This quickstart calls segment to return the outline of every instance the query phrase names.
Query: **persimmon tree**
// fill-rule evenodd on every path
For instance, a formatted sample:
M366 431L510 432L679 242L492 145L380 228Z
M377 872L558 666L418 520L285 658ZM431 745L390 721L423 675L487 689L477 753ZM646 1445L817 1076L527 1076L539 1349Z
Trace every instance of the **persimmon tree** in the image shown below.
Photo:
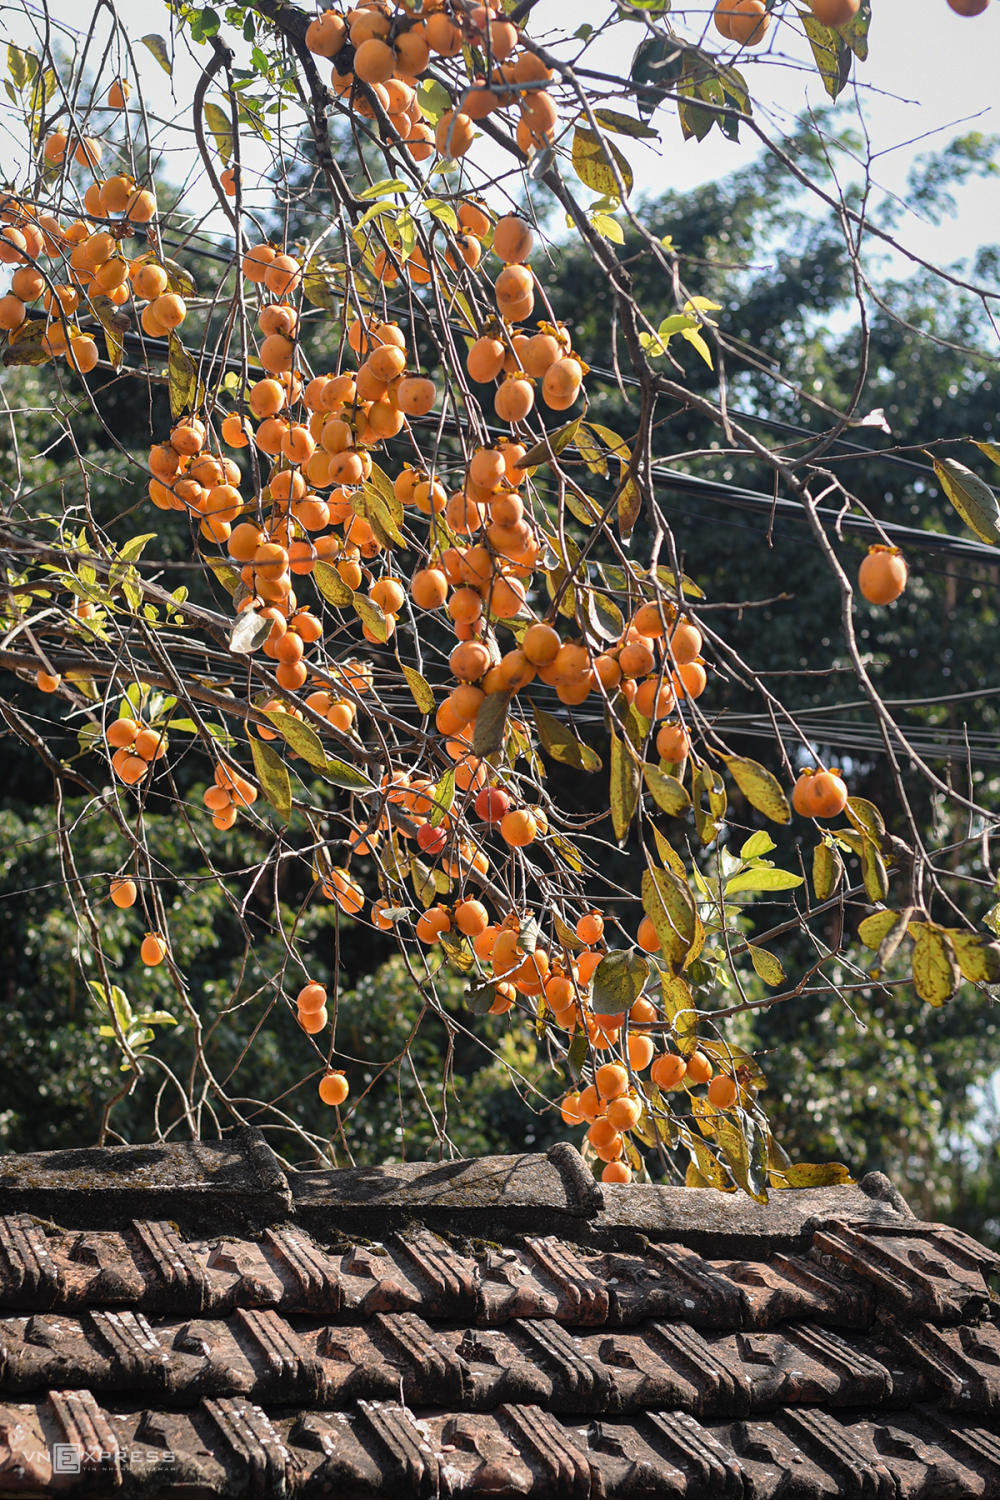
M372 1L342 15L262 0L224 10L170 6L168 34L136 42L103 10L73 40L42 27L36 48L9 49L7 93L23 160L3 199L0 256L12 275L0 304L11 471L4 479L2 665L50 696L47 719L0 700L6 722L56 778L60 864L100 1032L120 1053L125 1083L105 1101L102 1132L143 1077L158 1075L162 1129L199 1131L251 1119L339 1160L373 1078L403 1074L425 1023L446 1021L437 1092L421 1094L443 1151L456 1035L496 1054L536 1109L554 1108L609 1183L653 1175L746 1192L847 1180L840 1164L792 1164L767 1125L762 1064L743 1043L747 1016L783 1002L914 988L933 1007L1000 979L990 846L998 814L921 753L874 678L854 624L857 597L889 610L908 587L908 566L888 527L851 491L830 458L847 428L865 423L869 245L910 253L865 217L863 189L839 195L766 137L750 96L767 94L769 67L814 65L834 98L868 56L869 4L814 0L811 11L755 0L722 0L714 13L625 0L571 38L545 31L544 7ZM725 326L725 308L689 290L684 247L650 231L634 198L626 138L753 134L840 220L862 331L854 395L836 411ZM776 601L708 598L660 503L663 426L686 411L718 431L714 447L669 455L689 470L719 449L759 466L775 504L795 506L841 593L841 655L875 721L892 776L891 806L854 796L761 669L727 640L726 618ZM182 822L246 941L230 1010L254 1011L249 1051L277 1006L298 1018L299 1082L335 1112L328 1141L295 1118L295 1090L251 1100L213 1061L225 1007L204 1025L196 976L174 949L165 890L176 877L150 835L152 803ZM306 935L316 903L392 938L420 1009L403 1043L366 1058L345 1056L337 980L317 982ZM600 269L612 307L612 370L589 370L546 296L546 258L560 253L555 225ZM199 58L195 98L166 128L189 133L205 197L197 205L157 176L157 121L141 85L184 44ZM734 379L758 370L815 418L805 440L770 445L731 399ZM986 550L1000 540L994 491L952 454L933 455L938 484ZM133 913L142 964L171 975L172 1008L149 1007L118 984L121 934L106 934L112 909ZM769 747L749 757L718 707L730 684L751 696L774 730ZM150 410L149 448L138 463L104 413L107 388ZM77 868L76 841L100 819L127 855L96 884ZM637 27L629 74L602 71L602 34L623 17ZM63 452L58 466L25 444L44 388ZM772 858L793 818L815 828L808 865L790 869ZM668 289L675 311L653 318L634 288L636 259ZM841 523L863 529L872 546L853 580L833 544ZM623 433L593 418L600 385L632 391ZM503 1045L519 1029L534 1035L549 1071L527 1077ZM934 844L913 805L930 794L950 813L948 842ZM270 927L266 973L256 963L247 907L264 902ZM167 1066L157 1040L179 1022L191 1044L186 1070ZM109 464L125 479L124 512L94 502ZM589 782L584 813L561 806L556 788L568 774ZM255 829L261 857L233 865L236 825ZM290 864L312 881L297 911L282 900ZM103 433L98 455L73 441L81 414ZM801 937L791 975L771 948L790 932ZM919 263L991 306L996 293ZM465 988L461 1015L443 1004L459 976Z

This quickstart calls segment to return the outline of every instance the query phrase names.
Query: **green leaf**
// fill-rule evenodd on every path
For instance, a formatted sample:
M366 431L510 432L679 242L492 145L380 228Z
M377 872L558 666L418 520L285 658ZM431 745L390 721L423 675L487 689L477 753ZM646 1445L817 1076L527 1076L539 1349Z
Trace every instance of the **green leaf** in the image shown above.
M624 841L636 809L640 787L640 771L636 758L631 749L612 730L611 735L610 804L613 829L619 844Z
M350 605L354 600L354 593L342 579L334 566L318 560L313 569L313 577L319 591L328 602L338 608Z
M1000 982L1000 945L991 941L981 934L962 929L948 928L947 932L955 952L963 977L973 983L980 984Z
M371 790L372 782L365 774L354 767L336 758L328 758L323 769L324 778L333 784L344 789L354 791L364 789Z
M288 771L281 757L265 742L253 737L250 742L256 774L268 801L282 820L288 822L291 815L291 786Z
M371 200L390 193L409 194L412 190L413 185L400 178L390 178L381 180L359 192L356 196L361 200Z
M432 689L420 672L416 669L402 664L402 669L415 703L422 714L428 715L435 713L435 701Z
M218 152L226 167L229 166L233 151L232 120L219 105L207 101L204 106L205 121L214 138Z
M985 543L995 546L1000 540L1000 507L992 490L981 478L963 465L950 458L940 459L930 454L935 472L945 494L966 525Z
M632 117L607 108L596 108L593 113L603 128L619 134L637 138L659 139L659 132Z
M265 715L289 746L315 769L322 771L326 770L327 758L318 736L311 726L286 711L280 710L267 710Z
M779 824L787 824L791 818L791 810L785 794L775 776L762 765L754 760L743 757L723 757L727 768L742 793L753 806L771 820Z
M425 206L433 217L457 234L460 228L458 218L454 208L448 203L436 198L426 198Z
M465 991L465 1004L472 1014L479 1016L488 1014L497 997L497 992L494 984L488 980L468 985Z
M616 1015L627 1012L642 991L649 973L649 963L644 954L635 948L627 950L614 950L605 955L595 972L593 978L592 1006L595 1014Z
M499 751L503 747L508 708L514 695L512 691L497 691L486 696L477 713L474 725L472 746L474 755L484 758Z
M672 90L680 77L684 66L685 51L671 35L656 35L641 42L633 57L630 74L633 85L647 85L652 90ZM659 101L658 94L639 87L635 89L639 113L648 119L653 113Z
M439 827L444 821L451 809L455 796L455 773L453 767L449 767L443 774L434 790L432 797L433 807L429 821L431 827Z
M885 864L875 844L867 835L863 835L861 856L862 878L866 893L871 902L881 902L886 899L889 887Z
M769 892L793 889L803 884L803 877L784 870L762 866L758 866L739 873L726 883L725 892L726 897L741 892L754 891Z
M136 536L129 540L121 549L118 554L118 560L122 562L136 562L141 555L147 543L157 537L158 533L150 533Z
M574 439L581 424L581 419L577 417L561 428L548 434L545 439L534 445L519 462L519 467L524 469L533 468L551 461L552 456L558 456Z
M572 163L577 175L586 186L602 195L620 198L622 193L610 164L613 161L618 170L626 199L631 194L634 179L631 167L619 150L612 142L603 140L590 130L578 125L575 129L572 144Z
M840 1163L813 1164L799 1163L789 1166L779 1173L772 1170L772 1184L775 1188L802 1189L850 1185L856 1180L851 1177L849 1169Z
M740 858L745 861L764 857L773 850L776 846L766 830L760 830L751 835L745 842L740 851Z
M678 816L690 807L690 799L682 783L675 777L665 773L647 762L641 769L648 789L657 805L669 816Z
M766 950L751 944L747 944L754 970L763 981L770 986L778 986L785 981L785 973L779 960L772 954Z
M844 871L843 861L837 849L830 843L823 841L813 850L812 875L815 897L818 902L824 902L834 895L843 877Z
M417 102L420 112L431 125L436 125L444 113L452 107L450 97L443 85L432 79L425 79L419 86L417 92Z
M171 415L175 420L195 405L197 390L197 366L175 332L171 330L168 337L168 384Z
M588 1035L585 1029L580 1029L573 1036L567 1055L567 1067L571 1076L575 1082L580 1079L588 1051Z
M168 76L172 76L172 65L167 47L163 38L156 34L148 34L140 39L149 50Z
M935 1008L941 1007L953 997L961 980L961 971L951 939L946 932L929 923L911 924L918 929L912 962L914 987L920 997Z

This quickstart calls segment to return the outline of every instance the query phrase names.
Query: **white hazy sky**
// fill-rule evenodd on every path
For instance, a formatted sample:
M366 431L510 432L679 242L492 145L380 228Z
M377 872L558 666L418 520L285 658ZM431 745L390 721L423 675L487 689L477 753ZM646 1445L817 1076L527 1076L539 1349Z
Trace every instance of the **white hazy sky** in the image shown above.
M907 173L917 155L969 130L1000 133L1000 115L995 102L1000 66L1000 0L975 19L958 18L943 0L874 0L870 60L855 67L855 82L841 97L866 116L875 157L873 172L876 185L905 197ZM683 142L676 119L664 108L655 118L663 136L658 151L641 142L619 140L634 168L637 193L690 188L751 162L759 148L752 136L734 145L714 129L703 143ZM781 22L771 30L767 46L739 61L758 100L757 118L775 136L807 105L819 107L828 102L797 23ZM958 216L934 227L909 211L896 232L907 245L932 260L950 264L966 256L980 244L1000 241L1000 178L976 179L957 191ZM197 71L196 63L179 52L171 80L137 39L149 32L169 33L169 14L159 0L115 0L116 10L135 48L150 113L169 120L190 103ZM607 0L540 0L531 19L534 36L574 31L586 21L596 26L607 12ZM587 55L586 64L610 73L625 73L644 29L631 21L615 25ZM36 0L0 1L0 30L22 45L31 45ZM198 172L191 136L174 130L168 135L168 169L176 180ZM78 28L89 19L90 0L52 0L51 15L68 28ZM10 134L0 117L0 175L9 176L16 156ZM686 8L688 34L706 19ZM249 164L263 171L266 161L250 147ZM202 209L210 207L210 198L196 188L194 202ZM96 35L103 44L109 32L105 11ZM268 189L264 178L255 197L263 204Z

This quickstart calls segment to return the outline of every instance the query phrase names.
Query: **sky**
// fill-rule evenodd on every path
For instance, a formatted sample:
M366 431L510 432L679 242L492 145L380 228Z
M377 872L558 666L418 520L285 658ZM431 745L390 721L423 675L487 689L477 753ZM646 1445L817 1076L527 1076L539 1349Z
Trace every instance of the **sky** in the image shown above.
M873 174L876 185L905 199L907 175L916 156L970 130L1000 133L1000 115L995 100L1000 64L1000 0L993 0L983 15L969 19L955 15L944 0L874 0L868 63L855 65L854 80L841 97L849 108L863 112L875 155ZM704 142L683 141L676 117L665 107L653 119L663 135L659 146L618 138L635 172L635 198L670 188L686 190L752 162L760 148L752 134L734 145L714 129ZM739 63L757 100L756 115L763 127L776 136L806 106L820 107L828 102L799 26L782 19L756 53L744 52ZM981 244L1000 241L1000 178L975 179L955 192L959 214L936 227L907 210L896 234L910 249L938 263L953 264ZM115 0L116 11L135 48L148 108L163 121L170 120L191 101L198 64L181 52L176 56L173 77L169 79L138 39L149 32L169 33L169 14L159 0ZM540 0L532 13L531 32L541 40L599 23L608 12L607 0ZM584 62L608 73L626 73L643 28L630 20L611 26ZM188 118L186 131L169 132L168 172L177 180L194 175L193 206L210 209L211 191L201 182ZM31 45L31 20L36 0L0 1L0 31L22 45ZM51 16L71 29L87 23L90 6L77 0L52 0ZM0 116L0 158L7 176L16 153ZM259 199L267 196L266 159L250 145L248 161L260 171ZM684 7L686 35L696 34L708 21L707 13ZM107 37L107 21L99 22L97 40ZM786 0L782 13L795 17L790 0ZM207 49L193 49L202 60ZM720 39L709 30L712 46Z

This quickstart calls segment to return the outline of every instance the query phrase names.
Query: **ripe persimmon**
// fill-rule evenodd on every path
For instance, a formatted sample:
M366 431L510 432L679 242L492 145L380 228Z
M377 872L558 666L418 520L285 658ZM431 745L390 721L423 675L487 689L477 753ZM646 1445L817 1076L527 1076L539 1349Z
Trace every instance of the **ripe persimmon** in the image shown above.
M338 1106L344 1103L349 1093L349 1084L343 1073L338 1071L329 1071L323 1076L318 1086L319 1098L326 1104L332 1106Z
M143 939L140 949L140 956L143 963L148 967L154 967L162 963L166 955L167 949L165 941L158 933L150 932Z
M861 563L858 580L861 593L868 602L878 605L887 605L900 597L906 586L908 574L907 564L898 549L881 545L876 545L869 548L868 554Z
M713 1078L709 1084L707 1092L708 1101L716 1108L724 1110L730 1109L737 1099L739 1091L736 1080L727 1074L722 1073Z

